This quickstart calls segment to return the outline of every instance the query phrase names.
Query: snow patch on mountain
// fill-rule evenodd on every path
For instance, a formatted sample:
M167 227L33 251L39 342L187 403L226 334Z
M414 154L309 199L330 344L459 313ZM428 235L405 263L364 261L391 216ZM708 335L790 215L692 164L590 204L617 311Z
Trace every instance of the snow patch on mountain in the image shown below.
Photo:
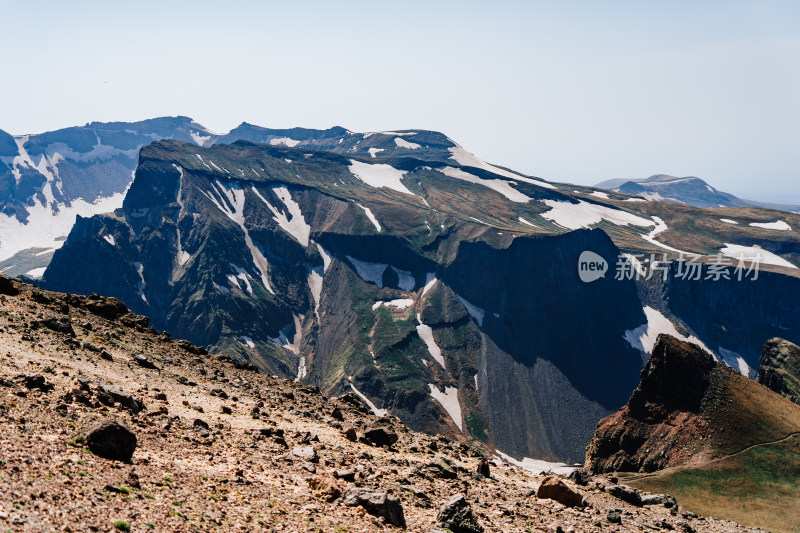
M299 354L299 348L302 337L302 316L293 315L293 323L287 325L279 331L279 334L277 338L268 337L271 341L295 354ZM294 334L292 339L290 340L288 336L291 332L294 328Z
M376 158L376 154L377 154L386 150L382 148L378 148L372 147L367 150L370 155L372 158Z
M362 399L372 412L374 414L379 417L384 417L389 412L384 409L380 409L370 400L353 385L352 380L349 380L349 383L352 390L360 399Z
M711 354L714 355L697 337L691 336L688 337L678 332L672 322L659 311L649 306L645 306L643 310L647 320L645 324L634 329L625 331L623 337L632 347L648 354L651 354L659 334L667 334L679 339L696 345Z
M430 396L442 406L459 429L463 433L463 426L461 410L458 398L458 388L454 387L445 387L444 392L440 391L435 385L429 383L430 392Z
M764 223L754 222L749 224L749 226L758 228L775 230L782 231L788 231L792 229L789 224L782 220L775 220L777 221Z
M105 235L104 234L103 239L111 245L114 246L116 245L115 239L113 235Z
M747 246L734 244L724 243L725 245L719 252L726 256L750 262L756 261L758 263L797 269L798 267L788 261L777 255L764 249L757 245Z
M310 225L306 223L299 205L292 197L288 189L284 186L274 186L270 188L283 203L288 211L289 217L285 214L272 206L256 188L252 186L252 191L257 195L270 210L273 214L273 219L278 223L279 227L295 238L302 246L307 247L309 242L311 229Z
M283 137L279 138L274 138L270 139L269 144L274 146L277 145L283 145L292 148L299 144L302 141L292 139L288 137Z
M755 378L757 374L753 369L751 369L743 357L739 353L723 348L721 345L718 350L723 362L746 377Z
M70 206L60 205L55 209L52 202L44 204L37 199L33 205L27 207L28 213L28 224L23 224L15 217L0 212L0 261L4 260L23 250L30 248L47 248L56 249L61 247L65 238L75 222L77 215L88 217L98 214L111 212L121 207L125 196L125 192L120 192L107 197L98 198L95 202L89 203L82 199L73 200ZM46 184L46 188L51 184Z
M35 268L28 271L24 274L31 278L36 279L40 279L43 275L46 269L46 267L38 267L40 268Z
M395 137L394 141L398 148L404 148L413 150L421 148L420 144L409 142L400 137Z
M396 299L388 301L378 301L373 304L372 309L373 311L377 309L382 306L391 307L395 307L399 309L406 309L414 304L414 300L405 298L403 299Z
M720 221L730 224L734 224L737 225L740 223L734 220L725 218L721 218Z
M551 209L541 214L542 217L568 229L573 229L587 228L604 220L620 226L630 225L643 226L652 226L654 222L636 215L617 209L610 208L602 205L581 201L574 203L566 201L550 200L542 201Z
M318 243L315 243L320 254L323 260L323 272L327 270L331 262L331 256L329 252L325 250L323 246Z
M319 323L319 307L321 299L321 295L323 286L324 266L316 266L310 268L309 272L308 281L309 286L314 302L315 314Z
M526 203L532 199L530 197L518 191L511 186L510 182L499 179L484 179L457 168L448 166L438 170L449 177L476 184L489 188L501 194L511 201L522 203Z
M360 204L356 204L361 208L372 223L374 225L378 232L382 232L382 227L374 215L370 208L364 206Z
M440 349L436 343L433 336L433 332L431 327L423 323L420 313L417 313L417 320L419 323L416 328L418 334L425 344L431 357L435 360L444 368L446 368L445 364L445 360Z
M656 235L668 229L667 224L660 218L656 216L652 216L655 223L655 227L650 233L640 236L645 240L661 248L683 254L690 255L698 255L674 248L660 242L655 239Z
M351 256L347 255L347 258L355 268L357 273L363 280L374 284L378 286L378 288L383 288L383 283L382 278L384 272L388 266L387 264L367 262L356 259Z
M146 303L148 303L147 299L144 293L145 288L146 284L143 273L143 264L140 262L133 262L133 265L137 272L139 276L140 280L137 286L137 292L140 298Z
M398 283L398 287L403 290L408 291L412 291L416 283L413 274L409 271L402 270L392 266L392 270L397 274L399 280Z
M528 458L526 457L521 460L517 460L499 450L495 450L496 456L507 463L508 463L537 475L547 472L551 472L558 475L567 475L578 468L577 466L571 466L564 463L556 462L550 462L542 460Z
M438 280L435 275L435 273L426 273L426 280L421 296L422 297L433 287Z
M484 310L474 305L465 299L460 296L456 294L456 296L465 308L470 316L477 322L479 326L482 326L483 321L485 314Z
M542 187L555 190L554 186L546 182L526 177L489 164L478 158L460 146L448 148L451 154L450 158L454 160L461 165L473 167L488 171L501 176L514 180L522 181Z
M197 145L201 147L205 147L209 145L209 141L213 138L210 134L205 136L198 132L194 131L190 131L190 136Z
M401 181L406 172L397 169L387 164L372 164L364 163L354 160L350 160L349 170L356 178L373 187L378 188L384 187L395 190L402 193L415 196Z
M245 269L236 265L232 263L229 263L236 273L236 276L229 275L228 278L231 283L236 285L239 290L242 290L238 280L240 280L245 284L245 288L248 294L252 295L253 293L252 287L250 283L250 276Z

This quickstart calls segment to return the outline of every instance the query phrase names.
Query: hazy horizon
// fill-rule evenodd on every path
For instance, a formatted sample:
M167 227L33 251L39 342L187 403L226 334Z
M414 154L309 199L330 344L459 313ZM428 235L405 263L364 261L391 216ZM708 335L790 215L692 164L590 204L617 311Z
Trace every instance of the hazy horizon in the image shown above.
M121 5L88 2L78 7L51 2L32 5L0 1L5 20L13 20L0 37L0 44L16 53L8 84L0 85L0 128L13 134L37 133L97 121L133 121L168 115L187 115L212 130L225 133L243 121L263 126L325 128L338 125L357 131L415 128L441 131L482 159L550 180L589 185L613 178L640 179L654 174L696 175L719 189L748 199L800 204L800 102L800 26L800 6L791 2L677 2L666 4L651 2L565 2L555 6L528 2L427 4L411 1L397 7L350 1L334 5L309 1L300 7L274 3L229 2L222 6L209 2Z

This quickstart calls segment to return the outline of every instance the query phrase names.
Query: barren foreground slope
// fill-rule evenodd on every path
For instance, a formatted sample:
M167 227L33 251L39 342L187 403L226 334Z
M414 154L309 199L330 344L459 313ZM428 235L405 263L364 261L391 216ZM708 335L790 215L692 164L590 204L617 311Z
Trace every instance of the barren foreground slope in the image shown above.
M698 518L663 498L650 499L652 505L633 505L609 494L640 504L641 496L602 479L582 480L584 485L530 473L508 465L481 465L485 451L409 431L396 418L376 418L352 396L327 400L317 389L256 372L154 331L114 300L45 292L6 278L0 278L0 447L0 529L12 531L261 531L372 531L396 528L389 522L404 523L409 531L431 531L446 525L453 531L642 531L664 528L682 531L737 531L746 529L729 522ZM102 419L113 419L127 426L136 436L137 446L130 462L105 459L88 451L87 428ZM444 525L438 519L440 508L458 494L465 495L449 508L456 517Z

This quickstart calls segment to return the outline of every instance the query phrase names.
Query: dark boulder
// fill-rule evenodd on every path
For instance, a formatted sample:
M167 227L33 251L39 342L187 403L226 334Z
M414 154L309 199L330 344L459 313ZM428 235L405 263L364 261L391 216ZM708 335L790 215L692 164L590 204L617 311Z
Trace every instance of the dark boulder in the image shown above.
M140 402L135 399L133 395L116 386L110 385L100 385L97 390L113 400L113 402L118 402L125 408L134 413L139 413L144 407ZM98 398L101 396L98 393Z
M481 533L484 529L473 516L471 507L465 498L463 494L457 494L441 507L437 516L437 520L441 526L455 533Z
M51 317L38 322L38 325L46 328L58 333L62 333L71 336L76 336L71 320L67 317Z
M16 285L12 280L12 279L4 275L0 275L0 294L12 296L15 296L19 294L19 290Z
M348 488L343 497L343 504L347 506L361 506L369 513L375 516L383 517L387 523L398 527L405 528L406 524L402 506L399 501L388 497L385 493L373 491L365 488Z
M377 425L365 430L363 439L364 441L375 446L390 446L394 444L398 441L398 435L394 432Z
M134 357L134 362L139 366L143 368L152 369L158 369L158 367L146 357L140 354Z
M106 419L98 422L89 427L86 433L86 444L90 451L97 456L112 460L129 462L136 448L137 442L136 435L124 425L112 419Z
M28 389L38 389L44 392L48 392L54 389L54 385L48 382L44 376L40 374L25 376L23 379L24 386Z
M111 297L107 298L91 299L86 304L87 309L94 314L110 320L116 319L128 313L128 309L126 305L118 299Z

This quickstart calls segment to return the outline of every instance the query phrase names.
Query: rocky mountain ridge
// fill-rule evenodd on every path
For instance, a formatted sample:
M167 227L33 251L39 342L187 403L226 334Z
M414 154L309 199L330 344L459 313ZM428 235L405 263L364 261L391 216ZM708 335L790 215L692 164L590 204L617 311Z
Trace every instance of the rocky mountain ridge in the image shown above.
M719 220L720 213L661 202L640 202L623 195L603 197L474 161L459 166L452 155L444 162L425 157L426 144L421 137L413 156L356 156L277 144L236 143L205 148L173 141L159 141L142 150L135 180L116 214L78 220L66 243L55 255L41 283L55 290L116 296L160 327L215 352L225 351L271 372L318 385L327 395L353 391L368 397L377 410L389 410L415 429L490 444L513 457L579 462L598 420L623 405L659 332L672 332L705 344L707 350L746 374L756 367L764 340L779 334L798 341L795 318L800 311L788 288L798 282L796 262L800 233L732 224ZM758 281L678 280L676 262L666 280L610 275L585 284L578 277L579 257L586 249L600 255L614 269L622 253L679 257L681 249L696 253L703 264L721 260L706 255L736 246L753 250L753 241L766 257ZM358 134L362 141L418 137L420 133ZM737 217L773 218L776 211L737 211ZM781 213L790 228L800 228L800 216ZM742 300L759 313L743 313ZM725 276L736 275L731 262Z
M755 207L787 211L795 213L800 212L800 205L778 204L741 199L733 195L716 189L700 178L692 176L680 177L658 174L645 179L635 180L614 179L604 181L595 185L595 187L639 196L648 200L656 200L683 203L696 207L706 208L725 207Z

